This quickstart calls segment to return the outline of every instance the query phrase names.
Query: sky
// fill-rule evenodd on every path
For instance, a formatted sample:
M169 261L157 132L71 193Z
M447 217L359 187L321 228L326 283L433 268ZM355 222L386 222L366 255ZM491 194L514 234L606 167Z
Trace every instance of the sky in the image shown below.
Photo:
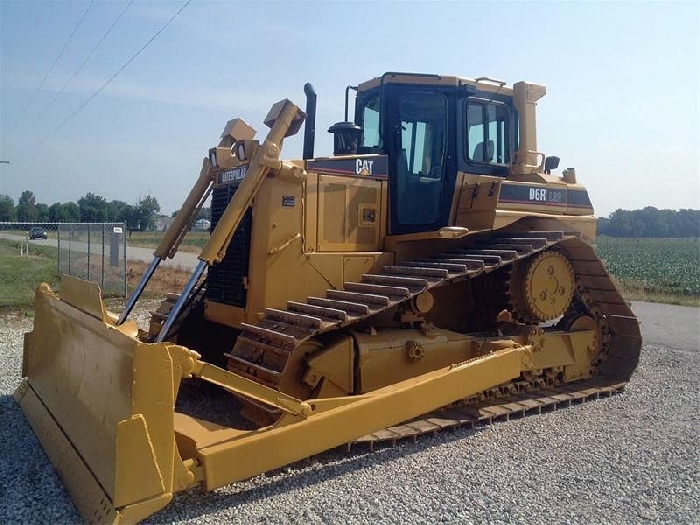
M318 94L316 156L332 154L332 136L324 131L343 118L345 86L380 76L384 71L410 71L476 78L483 75L513 83L523 80L547 85L547 94L538 104L538 150L562 158L560 168L573 167L588 190L598 216L605 216L619 208L700 208L700 3L487 2L350 2L192 1L107 86L79 110L187 1L0 1L0 161L0 192L15 199L27 188L43 203L75 201L89 192L133 204L149 193L157 198L165 214L178 209L194 183L209 148L217 144L225 123L236 116L245 119L264 138L263 118L273 103L285 97L304 107L303 83L312 82ZM283 158L301 158L302 135L285 140Z

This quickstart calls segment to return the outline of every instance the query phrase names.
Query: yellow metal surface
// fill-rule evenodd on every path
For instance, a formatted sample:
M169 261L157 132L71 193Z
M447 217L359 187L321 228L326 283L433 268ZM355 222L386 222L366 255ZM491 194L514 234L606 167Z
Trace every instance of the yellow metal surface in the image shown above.
M326 346L319 352L308 358L308 368L304 375L304 380L310 387L315 388L322 381L327 394L319 397L329 397L328 393L332 391L337 395L350 395L354 393L354 378L355 374L354 363L355 344L351 336L343 336L340 340Z
M278 391L269 388L256 382L215 366L202 362L197 362L192 369L193 374L209 382L223 387L228 390L262 402L300 416L305 417L311 412L307 404Z
M111 510L100 511L102 517L112 516L122 508L130 505L129 516L141 515L135 505L145 504L152 511L154 499L166 504L174 490L183 488L193 480L181 462L175 446L172 412L182 371L197 357L195 353L174 345L142 343L94 316L94 304L102 304L98 288L92 288L94 294L84 296L82 302L72 295L73 306L59 299L45 284L36 293L35 329L25 337L26 383L18 398L48 454L58 456L54 462L84 517L91 515L107 501Z
M378 250L380 246L380 219L382 215L382 182L377 180L327 175L318 175L318 251L371 251Z
M457 180L462 182L455 188L455 194L457 199L454 225L463 226L473 230L492 229L497 206L500 187L503 181L502 177L468 175L463 173L461 179Z
M454 365L410 379L363 396L322 400L310 400L309 404L315 407L315 413L308 418L278 428L274 427L246 434L228 441L202 449L199 453L205 474L205 487L209 490L276 468L338 446L374 430L398 423L519 376L521 372L531 368L531 347L520 347L502 351L458 365Z
M14 395L16 401L21 407L41 445L62 480L64 485L81 516L87 521L93 523L118 523L118 513L110 501L108 496L83 460L38 396L25 380L16 391ZM149 514L144 514L141 518L145 517Z
M282 139L289 134L293 127L302 124L298 121L303 119L303 113L291 101L281 101L273 106L268 117L273 125L265 141L257 150L250 163L250 168L235 194L227 206L208 242L198 258L210 265L222 260L239 223L258 192L270 170L279 166L279 157Z
M524 263L516 264L511 276L511 291L516 310L531 319L542 321L552 320L564 314L573 297L575 283L573 270L565 256L558 252L548 251L528 259Z
M516 159L511 168L511 175L516 177L543 170L538 169L544 159L537 156L536 104L538 100L546 94L546 86L528 83L522 81L513 85L513 101L518 113L519 132L518 137L518 149L516 153Z
M504 228L522 220L527 220L531 226L539 231L554 231L577 232L581 234L582 238L590 242L594 242L596 235L596 218L592 215L577 216L561 215L555 217L547 213L541 213L530 211L518 211L497 209L493 229L499 229Z
M101 292L98 284L93 282L87 281L68 275L63 274L61 282L61 294L63 301L79 309L101 321L106 321L108 318L103 304L101 300ZM50 287L40 285L42 292L51 293Z

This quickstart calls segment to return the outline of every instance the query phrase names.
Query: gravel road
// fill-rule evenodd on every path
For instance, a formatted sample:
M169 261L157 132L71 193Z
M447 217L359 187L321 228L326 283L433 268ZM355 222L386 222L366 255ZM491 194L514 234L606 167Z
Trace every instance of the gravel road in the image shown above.
M180 252L176 253L172 259L167 259L161 263L165 266L179 267L185 270L192 270L197 266L198 260L198 253L186 252ZM154 249L127 245L126 250L126 256L128 260L133 260L147 262L152 262ZM70 241L71 250L82 253L88 253L90 246L87 242ZM59 242L55 239L36 239L28 241L32 244L57 247ZM17 235L4 233L0 232L0 238L21 241L27 241L26 237ZM96 246L102 246L97 244L93 243L92 248L92 254L96 253ZM123 252L120 246L120 252L123 256Z
M638 303L632 306L640 314L645 341L640 366L623 394L550 413L469 430L457 430L368 454L334 451L205 495L199 489L176 496L172 504L146 521L150 523L336 523L494 522L511 523L633 523L649 521L668 523L697 523L700 506L700 440L698 374L700 367L700 309ZM22 333L31 328L31 320L12 317L0 318L0 451L0 523L73 523L80 519L11 394L20 380Z

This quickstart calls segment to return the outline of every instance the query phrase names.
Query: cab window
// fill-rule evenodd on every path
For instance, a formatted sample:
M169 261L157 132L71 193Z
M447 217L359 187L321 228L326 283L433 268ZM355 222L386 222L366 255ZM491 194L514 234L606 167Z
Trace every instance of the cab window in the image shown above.
M511 119L508 107L500 103L471 98L466 105L466 157L470 163L504 165L509 163L511 155L510 146L510 127Z
M380 97L377 95L368 99L365 105L361 108L361 112L359 124L363 129L362 140L361 147L368 148L374 148L381 147L379 129L379 115Z

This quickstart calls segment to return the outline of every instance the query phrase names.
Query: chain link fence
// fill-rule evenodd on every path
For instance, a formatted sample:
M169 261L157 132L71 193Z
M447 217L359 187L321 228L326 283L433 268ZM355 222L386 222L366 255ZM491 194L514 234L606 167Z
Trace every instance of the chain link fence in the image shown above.
M60 275L66 274L99 283L104 295L125 297L127 292L126 253L126 226L122 223L0 223L0 307L23 307L32 305L35 287L42 281L50 284L54 290L60 289Z

